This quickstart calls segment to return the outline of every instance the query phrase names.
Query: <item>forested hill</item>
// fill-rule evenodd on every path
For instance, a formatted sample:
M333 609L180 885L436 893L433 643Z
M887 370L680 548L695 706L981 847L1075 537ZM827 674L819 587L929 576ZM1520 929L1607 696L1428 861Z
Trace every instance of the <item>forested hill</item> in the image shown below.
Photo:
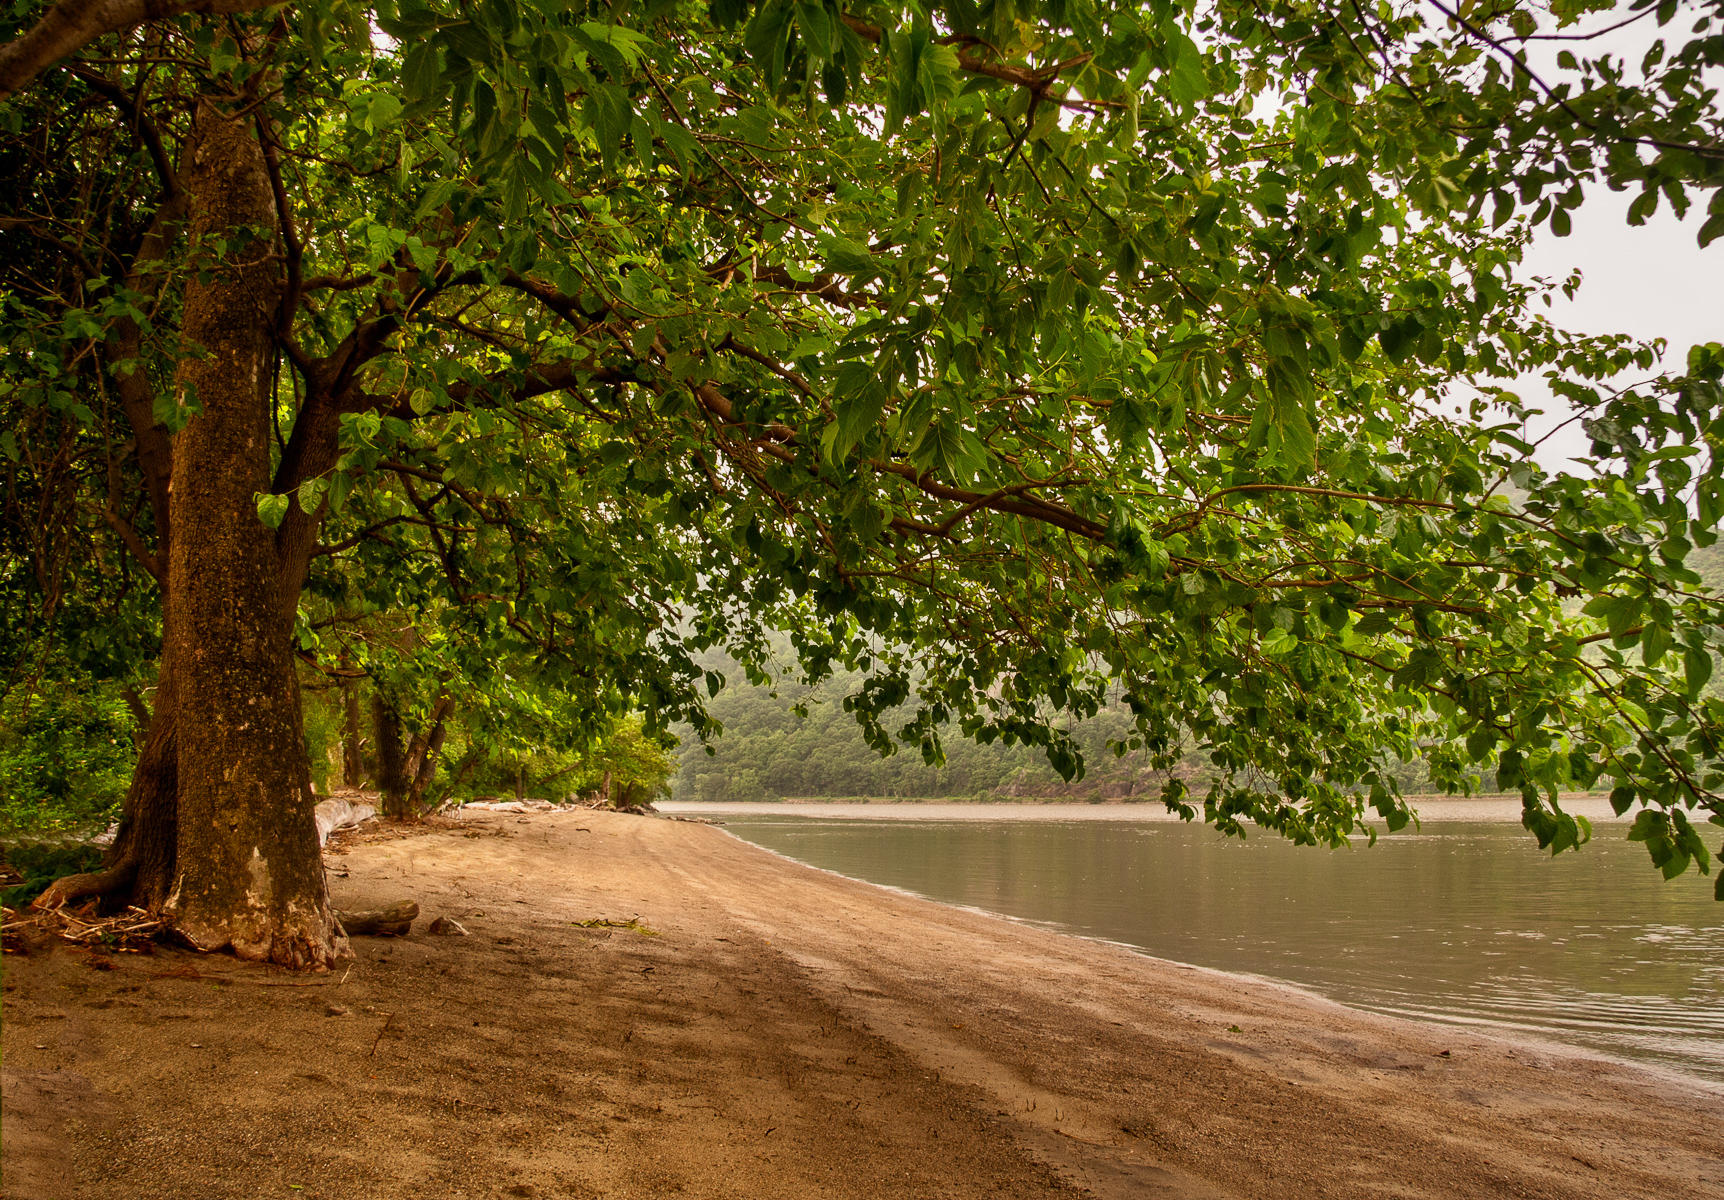
M841 672L814 688L787 680L772 688L745 684L742 670L725 656L715 654L701 665L723 673L731 682L709 706L725 728L708 753L685 729L671 795L677 800L750 801L810 798L984 799L995 800L1157 800L1167 773L1150 769L1139 752L1117 757L1106 743L1129 732L1129 716L1122 710L1106 712L1073 728L1087 768L1082 779L1062 781L1039 751L1022 745L980 745L951 730L944 743L946 765L929 767L913 746L883 759L866 742L853 717L842 709L843 698L859 686L861 677ZM1688 561L1713 590L1724 590L1724 544L1694 551ZM1194 789L1208 782L1211 766L1200 754L1189 754L1178 772ZM1402 787L1413 793L1427 788L1429 779L1416 763L1398 771Z
M842 699L859 685L859 677L840 674L815 687L783 682L775 689L734 683L710 703L710 711L725 727L710 753L685 733L672 797L679 800L733 801L853 797L938 798L1157 798L1163 775L1146 771L1136 754L1120 760L1105 745L1107 738L1124 734L1129 726L1125 713L1106 713L1078 729L1087 769L1084 779L1067 785L1036 750L1027 746L980 745L953 732L945 739L946 766L930 768L913 746L883 759L867 744L853 717L842 709ZM741 672L728 664L713 664L732 680L740 680Z
M724 675L731 683L709 704L709 712L723 723L723 735L713 740L711 755L685 728L671 795L675 800L738 801L857 798L1025 800L1158 800L1167 772L1149 768L1141 751L1118 757L1107 744L1130 733L1132 720L1122 706L1072 727L1086 767L1082 778L1067 783L1049 765L1041 751L1024 745L979 744L950 729L944 735L945 765L927 766L916 746L904 747L884 759L867 744L853 716L842 708L844 697L858 689L862 676L840 672L814 688L787 679L774 687L747 685L739 666L716 653L701 665ZM1208 781L1211 767L1199 754L1187 754L1177 773L1194 787ZM788 662L788 644L775 647Z

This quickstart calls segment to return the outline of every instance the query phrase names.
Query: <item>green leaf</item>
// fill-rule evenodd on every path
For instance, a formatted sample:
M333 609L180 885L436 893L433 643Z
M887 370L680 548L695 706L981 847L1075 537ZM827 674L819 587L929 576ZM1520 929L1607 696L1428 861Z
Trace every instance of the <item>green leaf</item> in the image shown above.
M315 515L321 503L328 486L328 478L321 476L305 480L297 488L297 502L302 511L309 515Z
M963 452L963 442L960 429L947 415L943 415L927 427L908 452L911 463L921 469L935 471L951 477L954 467Z
M436 43L426 40L413 43L408 48L403 59L402 78L405 94L409 100L418 103L431 101L440 95L442 66L439 52Z
M285 494L259 493L256 497L256 507L259 519L266 526L272 529L279 528L286 516L290 502L289 496Z
M1286 629L1272 628L1261 637L1260 646L1262 653L1269 656L1279 656L1291 653L1299 644L1298 638Z
M1210 85L1204 63L1203 53L1188 36L1176 29L1169 28L1165 32L1166 40L1164 50L1170 63L1163 76L1163 82L1169 97L1180 107L1187 109L1210 94Z
M831 57L835 44L836 25L833 17L822 3L812 3L800 0L795 6L796 23L809 50L817 59L823 60Z
M1649 667L1656 666L1670 647L1671 641L1668 630L1660 624L1648 624L1643 631L1641 642L1643 661Z
M1288 360L1278 359L1271 362L1269 369L1269 396L1259 412L1266 415L1263 446L1274 456L1291 468L1304 471L1316 465L1316 437L1306 407L1315 398L1308 375Z
M1469 734L1466 740L1466 748L1469 756L1475 761L1483 761L1495 747L1498 737L1496 731L1488 725L1480 725Z
M1424 325L1417 315L1410 315L1390 323L1379 332L1378 338L1384 352L1392 362L1398 365L1408 361L1424 332Z
M869 430L875 427L883 413L885 393L873 379L870 371L865 380L852 377L852 386L833 398L834 416L823 435L822 449L827 461L836 464L844 461Z
M878 274L878 264L868 248L853 240L842 237L830 237L822 240L821 249L829 270L860 280L864 280Z
M1704 249L1724 234L1724 210L1710 214L1698 231L1698 244L1700 248Z
M770 88L777 89L784 81L785 56L793 6L780 0L762 0L745 32L745 43L752 59Z
M1712 676L1714 668L1713 654L1703 646L1689 645L1684 652L1684 667L1687 695L1692 699L1701 695Z

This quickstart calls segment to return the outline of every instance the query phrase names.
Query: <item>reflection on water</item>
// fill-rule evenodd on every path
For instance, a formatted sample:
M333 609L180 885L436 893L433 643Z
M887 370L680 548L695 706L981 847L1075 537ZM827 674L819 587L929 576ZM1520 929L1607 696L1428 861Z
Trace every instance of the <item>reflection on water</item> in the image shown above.
M1097 821L877 821L751 816L725 818L732 832L801 861L866 880L1126 944L1165 958L1293 981L1360 1007L1426 1019L1511 1028L1724 1080L1724 906L1712 901L1710 880L1661 881L1641 847L1621 840L1621 827L1604 829L1582 852L1549 859L1517 825L1429 824L1422 833L1387 836L1374 847L1335 852L1295 847L1266 835L1241 842L1195 826Z

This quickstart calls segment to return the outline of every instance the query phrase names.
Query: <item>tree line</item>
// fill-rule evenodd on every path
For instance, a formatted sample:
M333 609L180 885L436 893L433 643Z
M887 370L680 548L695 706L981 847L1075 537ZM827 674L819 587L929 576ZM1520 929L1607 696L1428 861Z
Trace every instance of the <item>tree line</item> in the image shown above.
M789 668L794 656L786 637L771 640L778 683L751 685L742 680L739 665L720 652L702 656L701 665L734 681L707 706L723 733L708 745L684 730L670 791L672 799L711 802L850 799L1090 802L1157 802L1167 781L1176 776L1195 792L1213 784L1216 770L1199 748L1189 746L1176 762L1156 764L1142 749L1119 752L1134 727L1128 709L1116 695L1094 716L1069 729L1083 765L1082 773L1064 777L1030 746L960 740L945 741L941 761L933 764L917 753L882 754L868 742L843 703L863 682L857 672L837 671L815 685L797 681ZM1394 763L1392 774L1404 795L1415 796L1439 791L1420 757ZM1707 588L1724 591L1724 546L1695 551L1691 564ZM1495 771L1488 764L1463 785L1468 792L1495 793L1499 786ZM1704 690L1708 697L1724 696L1724 679L1714 676Z

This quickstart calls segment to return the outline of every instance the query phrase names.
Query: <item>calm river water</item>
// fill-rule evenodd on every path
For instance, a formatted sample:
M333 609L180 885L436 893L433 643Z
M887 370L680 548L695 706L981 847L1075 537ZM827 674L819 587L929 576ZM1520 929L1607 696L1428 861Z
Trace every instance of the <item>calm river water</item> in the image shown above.
M1033 819L906 819L903 805L887 820L750 814L722 816L729 831L791 858L857 878L1126 945L1178 961L1288 980L1365 1009L1539 1035L1724 1081L1724 905L1712 901L1711 881L1687 876L1665 885L1639 845L1622 841L1623 825L1603 826L1579 855L1543 856L1518 824L1442 820L1342 852L1298 848L1265 834L1240 843L1205 828L1162 821L1054 818L1045 809Z

